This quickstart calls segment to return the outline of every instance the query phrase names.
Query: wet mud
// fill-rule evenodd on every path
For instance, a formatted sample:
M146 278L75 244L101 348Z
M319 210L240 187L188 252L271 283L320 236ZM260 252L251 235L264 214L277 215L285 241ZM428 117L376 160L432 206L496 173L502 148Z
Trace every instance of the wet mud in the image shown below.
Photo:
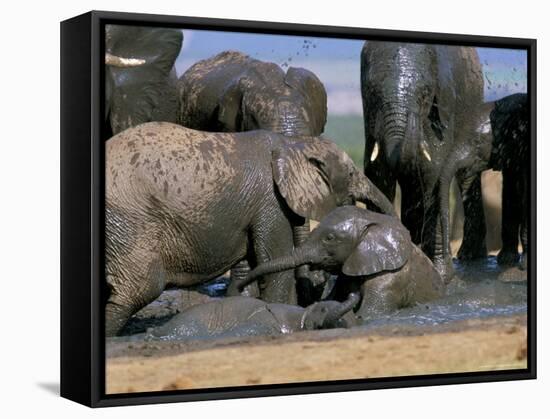
M225 276L193 290L167 290L157 300L134 315L121 336L107 339L107 393L244 385L389 376L451 372L527 368L527 314L528 286L526 272L515 267L500 268L494 256L480 262L462 263L455 261L456 275L449 285L443 298L372 320L351 329L338 329L302 332L289 335L177 341L146 341L143 333L149 328L163 324L175 314L195 304L199 304L224 295L228 280ZM276 368L275 361L289 352L285 368Z

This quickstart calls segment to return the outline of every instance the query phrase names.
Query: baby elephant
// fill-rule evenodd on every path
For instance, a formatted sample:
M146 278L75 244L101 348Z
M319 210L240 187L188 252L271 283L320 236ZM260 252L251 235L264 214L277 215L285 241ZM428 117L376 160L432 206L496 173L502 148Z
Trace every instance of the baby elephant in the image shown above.
M303 245L299 246L290 254L272 260L256 267L238 287L244 286L261 276L306 264L340 275L336 283L336 293L359 290L363 299L356 314L363 319L389 313L397 309L428 301L442 296L444 291L444 283L430 260L412 242L408 231L396 217L384 215L353 206L343 206L332 211L325 217Z
M269 303L254 298L238 296L224 298L204 304L194 306L175 316L165 324L148 332L148 337L153 339L170 340L188 338L212 338L285 334L303 330L310 330L353 326L356 320L352 310L360 300L359 294L351 293L345 302L325 301L315 303L306 308L287 304Z

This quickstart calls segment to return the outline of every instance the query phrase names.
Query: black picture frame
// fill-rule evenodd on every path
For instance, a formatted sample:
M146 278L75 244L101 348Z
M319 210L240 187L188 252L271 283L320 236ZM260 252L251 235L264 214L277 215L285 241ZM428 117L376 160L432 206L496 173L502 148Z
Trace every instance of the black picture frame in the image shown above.
M284 23L262 22L95 11L61 22L61 396L88 406L95 407L284 395L406 387L532 379L536 376L536 39L527 39L309 25ZM526 369L502 371L429 375L369 379L171 391L105 395L105 340L103 333L102 286L104 237L104 145L102 139L104 31L105 23L275 34L430 43L484 47L522 49L527 50L528 91L530 107L530 186L531 190L529 238L530 248L528 266L528 360Z

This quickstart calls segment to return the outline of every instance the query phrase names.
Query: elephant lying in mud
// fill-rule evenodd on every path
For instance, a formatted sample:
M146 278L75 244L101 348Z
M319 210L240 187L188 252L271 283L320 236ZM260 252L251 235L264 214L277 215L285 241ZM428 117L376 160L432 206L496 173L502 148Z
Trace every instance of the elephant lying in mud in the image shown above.
M245 258L260 264L283 255L293 248L292 226L303 223L304 217L319 219L336 207L360 201L374 206L387 213L393 213L393 207L387 199L354 165L351 159L331 141L316 137L289 137L267 131L254 131L243 133L210 133L188 129L174 124L153 122L126 130L106 142L106 279L109 291L106 307L106 335L116 335L131 316L141 308L156 299L167 286L186 287L205 282L220 275ZM260 284L261 298L266 302L296 304L296 288L294 271L281 271L268 275Z
M163 325L147 332L147 338L153 339L168 340L191 338L212 338L286 334L304 330L350 327L355 325L357 321L352 311L354 307L360 300L359 294L351 293L345 302L329 301L317 302L305 308L293 305L269 303L253 298L240 296L222 298L208 303L195 306L175 316Z
M240 287L263 276L305 264L320 268L339 275L335 288L335 299L345 293L360 291L362 298L361 304L356 314L364 319L391 312L398 309L442 297L445 288L443 280L429 259L412 242L408 231L396 218L352 206L344 206L335 209L322 220L303 244L292 252L260 265L254 269Z

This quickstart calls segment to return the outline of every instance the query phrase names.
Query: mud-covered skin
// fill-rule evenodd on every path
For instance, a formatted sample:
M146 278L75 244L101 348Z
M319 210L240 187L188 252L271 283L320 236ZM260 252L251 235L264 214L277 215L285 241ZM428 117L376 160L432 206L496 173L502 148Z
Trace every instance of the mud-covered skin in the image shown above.
M529 193L528 177L529 173L529 108L527 95L521 93L508 96L496 101L490 117L494 141L489 165L492 169L502 171L503 181L502 206L502 247L497 259L500 264L507 265L512 265L518 262L519 258L518 249L519 240L521 240L524 254L521 263L523 268L526 268L528 251Z
M227 134L196 131L173 124L152 122L131 128L108 140L106 144L106 271L110 294L106 308L106 330L108 335L116 335L132 314L159 296L166 286L189 287L219 276L245 257L257 264L285 254L293 248L292 225L301 217L319 219L336 206L357 199L390 211L392 206L383 195L353 164L350 158L329 140L309 137L288 137L267 131ZM294 272L286 271L268 276L260 286L261 298L269 302L296 304Z
M463 239L457 255L459 259L466 261L477 259L483 259L487 257L486 235L487 231L483 203L481 184L481 173L490 168L489 164L493 143L493 139L490 120L490 114L494 107L494 102L487 102L482 105L479 112L478 127L472 141L463 147L467 152L462 162L461 168L457 170L456 175L463 202L464 215Z
M293 305L273 303L269 304L260 300L242 296L228 297L193 307L175 316L165 324L148 332L148 338L167 340L173 340L191 338L215 338L286 334L304 330L310 330L352 326L356 324L354 316L350 313L359 300L359 295L352 295L346 302L326 301L316 303L306 308Z
M481 67L475 48L368 41L363 48L361 59L361 84L365 121L365 172L390 199L394 199L396 181L400 185L402 193L402 221L411 233L412 239L428 255L444 278L448 280L453 275L448 235L444 230L449 221L441 219L448 213L448 194L451 180L458 170L468 166L468 155L472 152L471 143L478 136L479 109L483 102L483 81ZM463 191L478 183L468 179L460 179Z
M323 132L327 114L327 96L323 85L313 73L305 69L290 67L286 73L277 64L256 60L237 51L225 51L211 58L197 62L181 76L178 82L179 102L178 122L186 127L210 131L220 131L231 132L264 129L289 135L301 135L318 136Z
M259 266L250 273L247 281L252 281L262 276L307 263L340 275L336 284L334 295L338 299L350 292L359 291L363 298L359 309L356 314L364 319L391 312L397 309L432 300L442 296L445 288L442 279L430 260L411 241L408 231L396 218L352 206L344 206L334 210L322 220L306 241L291 253L272 260Z
M324 86L314 74L307 69L290 67L286 72L274 63L257 60L237 51L225 51L210 58L197 62L181 76L178 82L179 105L178 122L182 125L190 128L208 131L237 132L264 129L290 136L302 135L309 136L319 136L323 132L327 116L327 96ZM305 266L296 273L299 279L299 290L304 282L320 282L323 274L310 272ZM299 245L309 233L309 219L302 224L294 227L294 242ZM236 279L246 276L250 269L247 261L242 261L230 271ZM254 290L245 290L248 295L254 295Z
M174 64L182 45L183 35L180 30L160 28L140 27L121 25L106 25L105 52L118 59L113 64L107 64L105 73L106 95L106 131L108 136L117 134L127 128L151 121L160 121L175 122L177 114L177 79ZM120 64L118 58L137 61L136 64L125 66Z

